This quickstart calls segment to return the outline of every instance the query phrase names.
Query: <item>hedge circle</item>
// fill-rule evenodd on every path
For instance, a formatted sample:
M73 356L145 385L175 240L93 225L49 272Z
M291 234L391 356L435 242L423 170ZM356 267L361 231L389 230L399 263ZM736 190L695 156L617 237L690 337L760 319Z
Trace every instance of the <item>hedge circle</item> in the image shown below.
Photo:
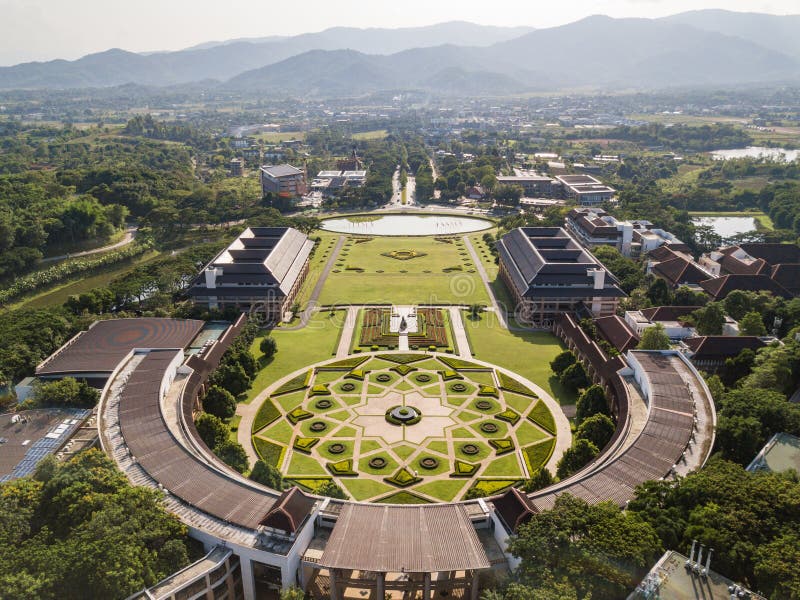
M421 383L425 383L431 381L431 376L427 374L423 373L415 376L415 380Z
M324 398L316 401L315 406L316 408L321 409L327 409L332 407L333 405L331 400L326 398Z
M321 421L314 421L309 427L309 429L314 432L321 432L327 429L327 425L325 422Z
M374 457L370 459L368 463L371 468L378 469L384 469L387 465L387 461L383 457Z
M425 457L420 460L419 463L422 468L430 470L439 467L439 462L436 458L430 457Z
M329 445L327 449L332 454L342 454L346 449L345 445L337 442Z
M481 424L480 428L482 432L487 433L496 433L499 429L496 424L489 422Z
M492 404L489 401L485 400L480 400L476 402L475 406L480 410L484 411L488 410L492 408Z
M461 446L461 451L466 455L475 455L479 453L479 448L474 444L468 443Z
M341 390L345 392L350 392L355 390L356 388L355 384L354 384L350 382L346 382L341 385Z
M467 386L463 383L455 383L450 386L451 391L458 392L464 392L467 390Z
M376 381L384 383L387 382L391 381L391 376L387 373L381 373L376 376Z

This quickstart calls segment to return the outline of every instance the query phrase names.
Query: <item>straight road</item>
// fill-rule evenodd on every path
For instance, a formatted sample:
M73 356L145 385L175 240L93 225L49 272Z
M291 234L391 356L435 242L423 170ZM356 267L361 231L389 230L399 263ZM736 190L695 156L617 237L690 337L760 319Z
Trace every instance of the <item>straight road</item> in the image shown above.
M317 302L325 282L331 271L346 240L345 236L340 235L328 261L320 274L314 287L305 309L301 314L300 323L294 326L283 328L284 331L299 330L306 326L310 318L317 306Z

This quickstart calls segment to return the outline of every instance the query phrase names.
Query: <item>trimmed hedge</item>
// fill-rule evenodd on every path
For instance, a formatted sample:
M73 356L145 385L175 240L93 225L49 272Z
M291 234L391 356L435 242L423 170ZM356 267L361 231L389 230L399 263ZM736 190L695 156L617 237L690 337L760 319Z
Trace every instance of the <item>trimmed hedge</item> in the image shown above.
M286 448L283 446L257 436L253 436L253 444L257 454L264 463L269 464L277 468L280 468Z
M281 395L307 388L313 372L310 370L289 380L277 388L273 393L273 395Z
M537 470L545 465L552 455L555 447L555 438L548 439L533 445L523 448L523 454L529 474L533 474Z
M310 419L313 415L313 414L299 407L286 414L287 419L294 425L303 420Z
M411 353L409 354L384 354L376 355L376 358L399 364L407 364L427 359L428 355Z
M454 472L449 476L454 477L470 477L476 473L480 465L470 463L456 459L454 466Z
M538 395L520 382L497 370L497 372L500 388L504 390L526 396L538 398Z
M505 421L514 425L520 420L521 416L512 409L509 408L504 411L495 415L497 419Z
M518 480L500 479L479 479L470 489L480 490L483 497L493 496L507 489L520 483Z
M294 449L304 453L310 453L311 449L320 441L320 438L308 437L298 437L294 440L293 447Z
M438 371L439 375L441 376L444 381L463 379L464 378L460 374L453 370L444 370L442 371Z
M353 463L352 459L347 459L332 463L327 463L327 468L333 475L341 477L349 477L356 476L359 474L353 470Z
M486 396L495 398L499 398L499 392L496 387L485 385L481 385L478 392L478 396Z
M351 371L359 366L370 358L367 356L356 356L338 361L322 366L316 368L316 371L320 372L325 371Z
M387 482L398 487L407 487L422 481L422 478L414 476L407 468L403 467L390 477L383 479Z
M263 403L256 414L252 426L252 433L259 431L279 419L282 414L269 397Z
M516 448L511 438L503 438L501 439L493 439L489 441L490 446L494 447L496 450L496 454L499 455L505 454L511 452Z
M330 393L327 384L317 384L312 387L309 396L327 395Z
M406 364L398 364L390 369L396 372L402 376L404 376L413 371L418 370L414 367L410 366Z
M344 376L345 379L353 379L363 381L365 377L365 371L360 369L354 369Z
M530 411L527 416L528 419L539 426L552 435L557 435L556 426L554 418L552 414L543 401L539 400Z
M438 356L439 360L449 367L456 370L468 369L486 371L490 371L491 369L473 362L454 357L442 356Z

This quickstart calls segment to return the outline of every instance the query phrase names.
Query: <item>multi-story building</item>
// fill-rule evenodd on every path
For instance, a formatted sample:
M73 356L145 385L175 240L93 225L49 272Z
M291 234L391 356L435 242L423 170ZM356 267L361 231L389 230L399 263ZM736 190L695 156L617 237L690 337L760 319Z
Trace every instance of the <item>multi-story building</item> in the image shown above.
M769 243L748 243L723 248L703 255L700 259L700 263L706 268L717 275L748 276L760 276L767 277L779 286L794 296L800 295L800 246L793 244Z
M272 193L284 197L292 198L302 196L307 193L306 180L304 171L288 164L273 166L261 166L261 178L262 194Z
M583 174L578 175L560 175L555 178L562 186L563 193L566 198L574 200L582 206L596 206L610 200L614 197L616 190L604 184L597 179L589 175Z
M223 309L230 306L262 314L269 321L281 320L294 300L308 272L310 254L314 244L307 236L292 228L266 227L253 227L245 230L237 239L205 266L189 288L189 294L195 304L203 305L210 309Z
M522 171L518 171L514 176L501 176L497 177L497 184L518 186L522 188L526 197L548 197L554 194L553 185L553 178L532 172Z
M230 161L229 166L230 175L233 177L242 177L244 174L244 163L243 159L239 158L235 158Z
M526 227L516 229L503 236L497 245L500 256L500 275L511 292L519 318L543 327L549 326L562 314L580 311L592 316L601 316L613 314L625 293L620 289L617 279L564 229L557 227Z

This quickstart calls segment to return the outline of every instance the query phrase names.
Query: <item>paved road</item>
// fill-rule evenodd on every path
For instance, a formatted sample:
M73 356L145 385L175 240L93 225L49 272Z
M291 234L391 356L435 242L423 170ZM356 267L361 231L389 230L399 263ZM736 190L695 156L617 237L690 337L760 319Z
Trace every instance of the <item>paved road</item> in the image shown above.
M320 274L314 287L305 309L301 315L299 324L290 327L282 328L282 330L287 331L299 330L306 326L313 312L317 306L317 302L323 287L337 259L341 249L345 243L346 237L342 235L338 239L336 244L325 266Z
M411 176L407 176L406 195L406 206L412 206L416 204L415 197L416 186L415 183L415 177Z
M458 352L460 358L470 360L472 359L472 353L468 338L465 330L461 312L461 307L455 306L449 307L451 325L455 337L455 341Z
M41 263L53 262L66 259L82 257L114 250L125 246L131 243L135 237L139 227L131 226L127 228L123 237L119 242L98 248L79 252L44 258L39 261Z
M463 239L467 248L476 267L477 271L483 282L493 305L493 309L497 316L499 321L503 328L509 329L505 311L501 306L497 300L485 269L471 242L466 234Z
M356 324L359 307L357 306L350 306L348 308L337 350L336 357L339 358L346 358L350 353L350 348Z

